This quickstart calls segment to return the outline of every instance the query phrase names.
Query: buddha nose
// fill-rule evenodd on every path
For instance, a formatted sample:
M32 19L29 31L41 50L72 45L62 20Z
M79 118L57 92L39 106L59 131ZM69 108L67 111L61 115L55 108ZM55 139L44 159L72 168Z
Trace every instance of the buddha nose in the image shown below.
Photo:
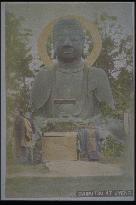
M64 46L72 46L72 43L69 37L67 37L64 42Z

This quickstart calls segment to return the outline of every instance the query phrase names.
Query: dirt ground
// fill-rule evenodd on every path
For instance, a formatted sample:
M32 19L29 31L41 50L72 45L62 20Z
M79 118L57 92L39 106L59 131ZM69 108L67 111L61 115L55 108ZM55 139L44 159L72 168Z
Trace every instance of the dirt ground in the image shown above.
M9 167L8 172L7 174L8 178L23 176L36 177L71 177L90 176L117 176L122 175L122 169L120 164L106 164L98 162L80 161L64 161L60 160L62 161L49 161L46 163L46 167L44 164L42 165L18 165ZM47 165L48 169L46 168Z
M46 198L48 198L52 201L55 197L58 200L64 199L61 197L69 197L72 199L74 199L79 191L93 191L114 190L132 190L133 188L133 180L131 177L121 176L91 176L87 177L20 177L8 178L6 182L6 198L11 199L20 199L24 198L29 199L38 199L38 198L46 200Z
M120 163L106 163L83 161L47 161L47 168L44 164L36 165L18 165L14 166L12 165L8 166L7 172L6 185L6 198L11 199L20 199L24 198L28 199L39 198L49 198L49 200L55 197L59 199L62 197L69 197L76 198L79 191L89 191L96 190L94 191L105 190L133 190L133 181L132 177L123 174L123 170Z

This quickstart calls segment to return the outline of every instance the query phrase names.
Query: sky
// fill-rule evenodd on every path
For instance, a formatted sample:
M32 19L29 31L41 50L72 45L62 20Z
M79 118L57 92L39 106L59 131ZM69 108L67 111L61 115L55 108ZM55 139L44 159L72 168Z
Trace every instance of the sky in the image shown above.
M133 12L133 3L121 3L116 3L118 2L112 3L108 3L100 2L96 3L88 2L81 3L75 2L71 2L63 3L65 2L58 3L52 2L40 2L42 3L34 2L36 3L28 2L22 2L20 3L5 3L5 7L7 11L8 10L12 12L17 16L21 16L25 17L25 26L28 28L32 29L32 38L30 43L31 43L33 50L33 52L36 52L37 39L38 39L40 33L45 26L51 21L57 17L61 17L67 15L77 15L82 16L90 20L90 21L94 21L96 18L96 16L98 16L103 12L105 12L110 15L115 16L117 17L119 25L120 23L124 29L124 32L132 34L133 30L133 16L132 18Z

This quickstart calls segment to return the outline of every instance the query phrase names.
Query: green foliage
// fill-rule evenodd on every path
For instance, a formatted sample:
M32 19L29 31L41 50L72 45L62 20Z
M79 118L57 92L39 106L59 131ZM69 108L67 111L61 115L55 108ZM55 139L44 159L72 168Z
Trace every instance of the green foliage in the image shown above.
M6 73L7 83L8 87L12 86L12 83L14 79L16 79L21 80L22 76L27 76L27 71L29 76L30 75L29 73L28 64L31 62L32 58L31 54L30 53L30 48L27 47L28 40L29 38L27 37L31 36L31 35L30 31L24 32L22 25L24 19L20 18L17 19L14 15L8 12L6 12ZM18 82L16 86L18 86L19 83Z
M107 15L106 13L103 13L100 17L96 22L98 26L102 39L102 50L100 55L95 64L95 66L104 69L108 76L111 86L116 109L114 111L104 104L102 102L101 109L104 116L109 115L113 117L117 117L121 118L123 114L123 112L127 110L129 108L130 96L131 91L132 93L133 72L132 74L133 62L133 57L132 53L133 49L132 40L132 36L130 35L124 35L123 29L122 29L121 25L118 24L117 19L116 17ZM126 70L128 66L132 70L130 71ZM116 78L115 75L118 71L118 75ZM122 62L126 62L124 63L122 65Z
M123 145L115 140L112 136L108 136L105 141L102 148L102 152L106 158L111 158L109 157L114 158L119 157L123 154L124 150L124 145Z
M113 92L114 90L114 95L116 102L116 107L119 112L119 110L123 112L124 112L129 108L130 100L130 95L132 87L132 73L128 72L127 70L123 69L120 73L118 77L119 78L115 80L112 82Z
M13 148L13 144L12 139L10 139L6 146L7 146L6 151L7 151L6 156L7 154L7 163L8 165L11 164L13 165L14 163L14 159Z
M106 15L108 14L104 12L105 13L101 14L100 19L103 21L111 20L116 21L117 19L117 17L113 16Z
M28 90L28 86L26 82L26 77L32 77L34 76L32 71L30 70L29 65L30 64L32 60L31 49L28 45L29 39L31 36L31 30L29 29L24 28L23 25L24 20L22 17L18 18L13 14L6 11L6 17L5 21L6 27L6 37L6 57L6 76L7 96L7 110L8 114L11 114L16 106L23 106L24 112L26 108L26 106L29 102L28 101L28 93L25 91ZM14 94L12 94L12 91L14 91Z
M121 118L123 113L122 114L122 110L121 112L116 109L117 110L114 110L108 105L104 102L102 102L101 101L100 106L101 113L104 118L108 117L117 118Z

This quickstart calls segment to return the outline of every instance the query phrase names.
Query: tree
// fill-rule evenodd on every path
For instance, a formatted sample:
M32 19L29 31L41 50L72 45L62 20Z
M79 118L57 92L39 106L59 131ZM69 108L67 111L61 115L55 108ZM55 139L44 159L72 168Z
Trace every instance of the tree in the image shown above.
M18 18L13 14L7 11L6 12L6 22L5 20L6 28L6 50L5 54L6 60L6 76L7 98L7 111L8 113L12 113L16 105L15 101L19 101L17 103L25 112L28 106L28 85L26 81L27 78L32 77L33 77L33 73L31 69L30 70L29 65L32 61L31 48L28 43L29 39L31 36L31 30L29 29L24 28L23 24L24 20L22 17Z
M95 66L104 69L108 76L112 89L115 102L116 109L114 112L109 108L103 104L102 105L102 110L105 115L109 115L110 113L113 117L117 117L122 118L124 113L129 107L130 95L132 87L133 73L133 57L132 53L133 49L133 45L132 36L125 33L122 27L118 24L117 19L118 18L114 16L110 16L105 13L104 13L98 17L96 21L97 24L102 38L102 50L100 55L95 64Z

